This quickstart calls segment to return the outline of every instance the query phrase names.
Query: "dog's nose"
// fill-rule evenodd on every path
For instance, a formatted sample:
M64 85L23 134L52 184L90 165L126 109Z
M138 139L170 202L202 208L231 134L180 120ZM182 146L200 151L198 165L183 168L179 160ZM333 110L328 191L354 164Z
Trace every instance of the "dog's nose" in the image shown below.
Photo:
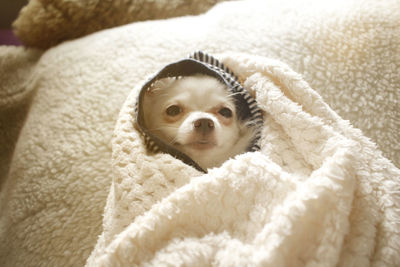
M210 133L214 128L214 122L210 119L206 118L202 118L195 121L194 124L195 131L199 133L206 134Z

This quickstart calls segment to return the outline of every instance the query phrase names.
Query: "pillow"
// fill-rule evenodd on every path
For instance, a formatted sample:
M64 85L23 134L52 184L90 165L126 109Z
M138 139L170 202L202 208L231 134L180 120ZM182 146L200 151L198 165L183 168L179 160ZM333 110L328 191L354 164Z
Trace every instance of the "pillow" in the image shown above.
M125 24L130 22L156 19L160 19L191 14L198 14L205 11L216 3L224 0L209 0L205 1L183 0L164 1L141 0L125 0L111 1L99 0L95 1L63 0L32 0L21 11L13 25L15 33L23 43L27 46L35 47L45 49L55 45L63 41L83 36L94 32L103 29Z

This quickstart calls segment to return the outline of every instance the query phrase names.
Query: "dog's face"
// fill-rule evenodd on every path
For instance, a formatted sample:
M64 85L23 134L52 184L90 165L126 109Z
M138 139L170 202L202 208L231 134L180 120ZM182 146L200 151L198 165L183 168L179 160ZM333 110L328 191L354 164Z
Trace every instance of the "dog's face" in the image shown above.
M237 120L234 103L226 86L214 78L203 75L197 75L176 79L163 79L156 82L152 88L145 94L144 103L144 117L147 128L160 138L186 154L199 164L203 168L208 168L220 165L224 161L236 153L235 148L246 127ZM247 147L249 139L244 146Z

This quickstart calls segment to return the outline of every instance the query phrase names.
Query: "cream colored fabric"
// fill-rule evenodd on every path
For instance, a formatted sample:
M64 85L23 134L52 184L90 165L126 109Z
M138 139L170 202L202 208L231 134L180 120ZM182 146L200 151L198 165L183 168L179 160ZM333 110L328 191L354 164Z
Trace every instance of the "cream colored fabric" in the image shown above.
M139 226L144 241L157 243L146 225L150 217L156 222L167 222L158 209L176 200L177 205L172 206L171 221L162 229L174 231L166 235L164 250L150 251L151 244L141 247L144 258L129 258L137 261L158 260L175 246L180 252L178 239L170 239L177 233L174 225L188 225L193 228L181 228L180 236L191 244L184 247L188 252L176 254L176 262L192 259L190 251L196 251L198 236L185 236L207 218L206 228L199 231L238 229L236 237L228 231L204 235L204 241L210 244L202 253L210 260L211 251L218 251L216 258L223 259L229 247L246 242L249 253L258 247L249 241L268 219L280 218L282 210L293 211L296 198L301 204L309 197L316 197L309 201L316 213L340 223L331 229L338 229L337 235L319 231L309 238L319 244L337 244L317 254L322 257L329 254L328 265L337 261L360 260L362 267L367 258L378 265L379 261L398 263L393 251L398 243L399 215L397 170L379 152L399 166L399 89L400 7L399 1L329 1L257 1L251 0L220 3L204 15L136 23L96 33L74 41L66 42L28 60L31 49L10 52L9 48L0 47L0 91L15 92L12 81L17 81L21 89L35 93L11 160L7 155L9 173L3 173L0 200L0 266L83 266L93 252L89 263L114 262L113 253L126 248L130 254L135 242L118 242L126 239L124 233L135 233ZM209 176L194 178L198 173L179 162L170 159L170 164L157 166L150 157L147 162L139 160L133 169L122 168L137 155L115 149L142 143L132 137L132 128L127 128L125 140L120 126L130 127L128 110L135 91L145 78L167 64L182 58L196 49L217 55L247 79L246 86L257 90L260 103L272 114L266 125L263 151L257 154L245 154L239 158L251 165L269 166L273 169L252 168L247 175L226 172L236 160L227 163L224 168L212 171ZM278 266L278 252L309 247L306 237L290 235L304 232L315 221L307 205L293 213L295 223L304 215L304 221L285 228L284 219L265 232L272 233L281 226L286 235L273 235L274 240L268 243L269 259ZM219 191L225 188L229 197L222 201L235 203L238 190L246 190L234 213L228 206L226 221L212 216L221 206L212 207L219 195L197 194L202 187ZM288 67L280 77L307 83L322 96L322 101L307 87L288 84L283 88L274 85L283 84L272 71L275 65L286 66L263 58L277 58L303 77L296 76ZM196 196L196 202L184 197L188 207L206 202L209 207L202 207L192 223L177 220L176 207L189 210L178 203L181 196ZM272 201L269 207L253 205L251 195L259 185L266 185L264 192L282 192L281 198L268 193L257 200ZM297 136L291 130L289 115L285 121L285 110L296 119L310 123L310 132ZM26 73L9 71L9 54L15 52L19 59L27 58ZM163 186L163 175L150 176L154 172L161 174L165 169L183 174ZM333 113L325 104L362 131L354 130ZM331 184L331 189L323 184L314 191L313 177ZM297 265L313 258L315 250L310 248ZM341 180L320 172L334 168ZM12 131L6 122L0 129L6 136ZM241 220L236 223L229 219L229 214L240 214ZM125 188L133 184L134 188L119 195L121 185ZM309 147L301 145L302 140L317 141ZM253 55L248 61L247 57L234 57L238 52ZM328 219L315 224L318 230L327 223ZM261 225L246 225L247 217ZM362 136L367 136L377 143L376 148ZM270 103L275 96L283 105ZM142 162L143 177L136 172ZM296 96L294 88L307 93ZM328 150L311 149L318 144ZM166 156L158 155L153 160L164 160ZM204 218L199 215L212 210L210 215ZM228 240L219 246L215 239ZM97 256L107 247L104 258ZM329 146L335 137L338 145ZM135 183L131 180L140 178L144 181ZM245 236L247 229L255 231ZM277 145L272 141L284 140ZM260 72L262 65L267 70Z
M117 26L136 21L140 21L156 19L160 19L191 14L199 14L207 10L220 0L204 0L200 1L184 0L115 0L111 1L107 0L87 0L83 1L77 0L31 0L21 11L18 17L13 24L14 28L16 34L23 43L28 46L45 49L55 45L63 41L72 39L86 35L100 30Z
M167 154L147 155L144 143L134 126L135 102L139 91L133 90L122 108L114 133L112 145L113 180L104 215L103 232L86 266L282 266L396 266L400 264L399 243L400 171L377 151L374 144L334 113L300 76L282 63L257 56L227 54L222 61L244 80L245 87L254 93L261 108L268 114L265 120L260 152L246 153L228 161L219 168L212 169L205 176Z
M41 55L41 51L33 50L26 51L21 47L15 47L9 46L7 47L1 47L0 52L0 189L8 171L12 154L18 138L18 134L22 126L32 97L35 80L35 67L37 62Z

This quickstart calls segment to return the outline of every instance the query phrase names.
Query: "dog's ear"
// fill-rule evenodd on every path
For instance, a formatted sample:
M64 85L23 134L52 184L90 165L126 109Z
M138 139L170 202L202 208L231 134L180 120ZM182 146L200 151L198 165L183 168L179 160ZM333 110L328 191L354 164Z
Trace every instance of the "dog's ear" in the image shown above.
M151 85L146 91L146 95L152 96L150 95L155 95L159 92L167 89L172 86L176 79L174 78L162 78L164 79L157 80L151 84Z

